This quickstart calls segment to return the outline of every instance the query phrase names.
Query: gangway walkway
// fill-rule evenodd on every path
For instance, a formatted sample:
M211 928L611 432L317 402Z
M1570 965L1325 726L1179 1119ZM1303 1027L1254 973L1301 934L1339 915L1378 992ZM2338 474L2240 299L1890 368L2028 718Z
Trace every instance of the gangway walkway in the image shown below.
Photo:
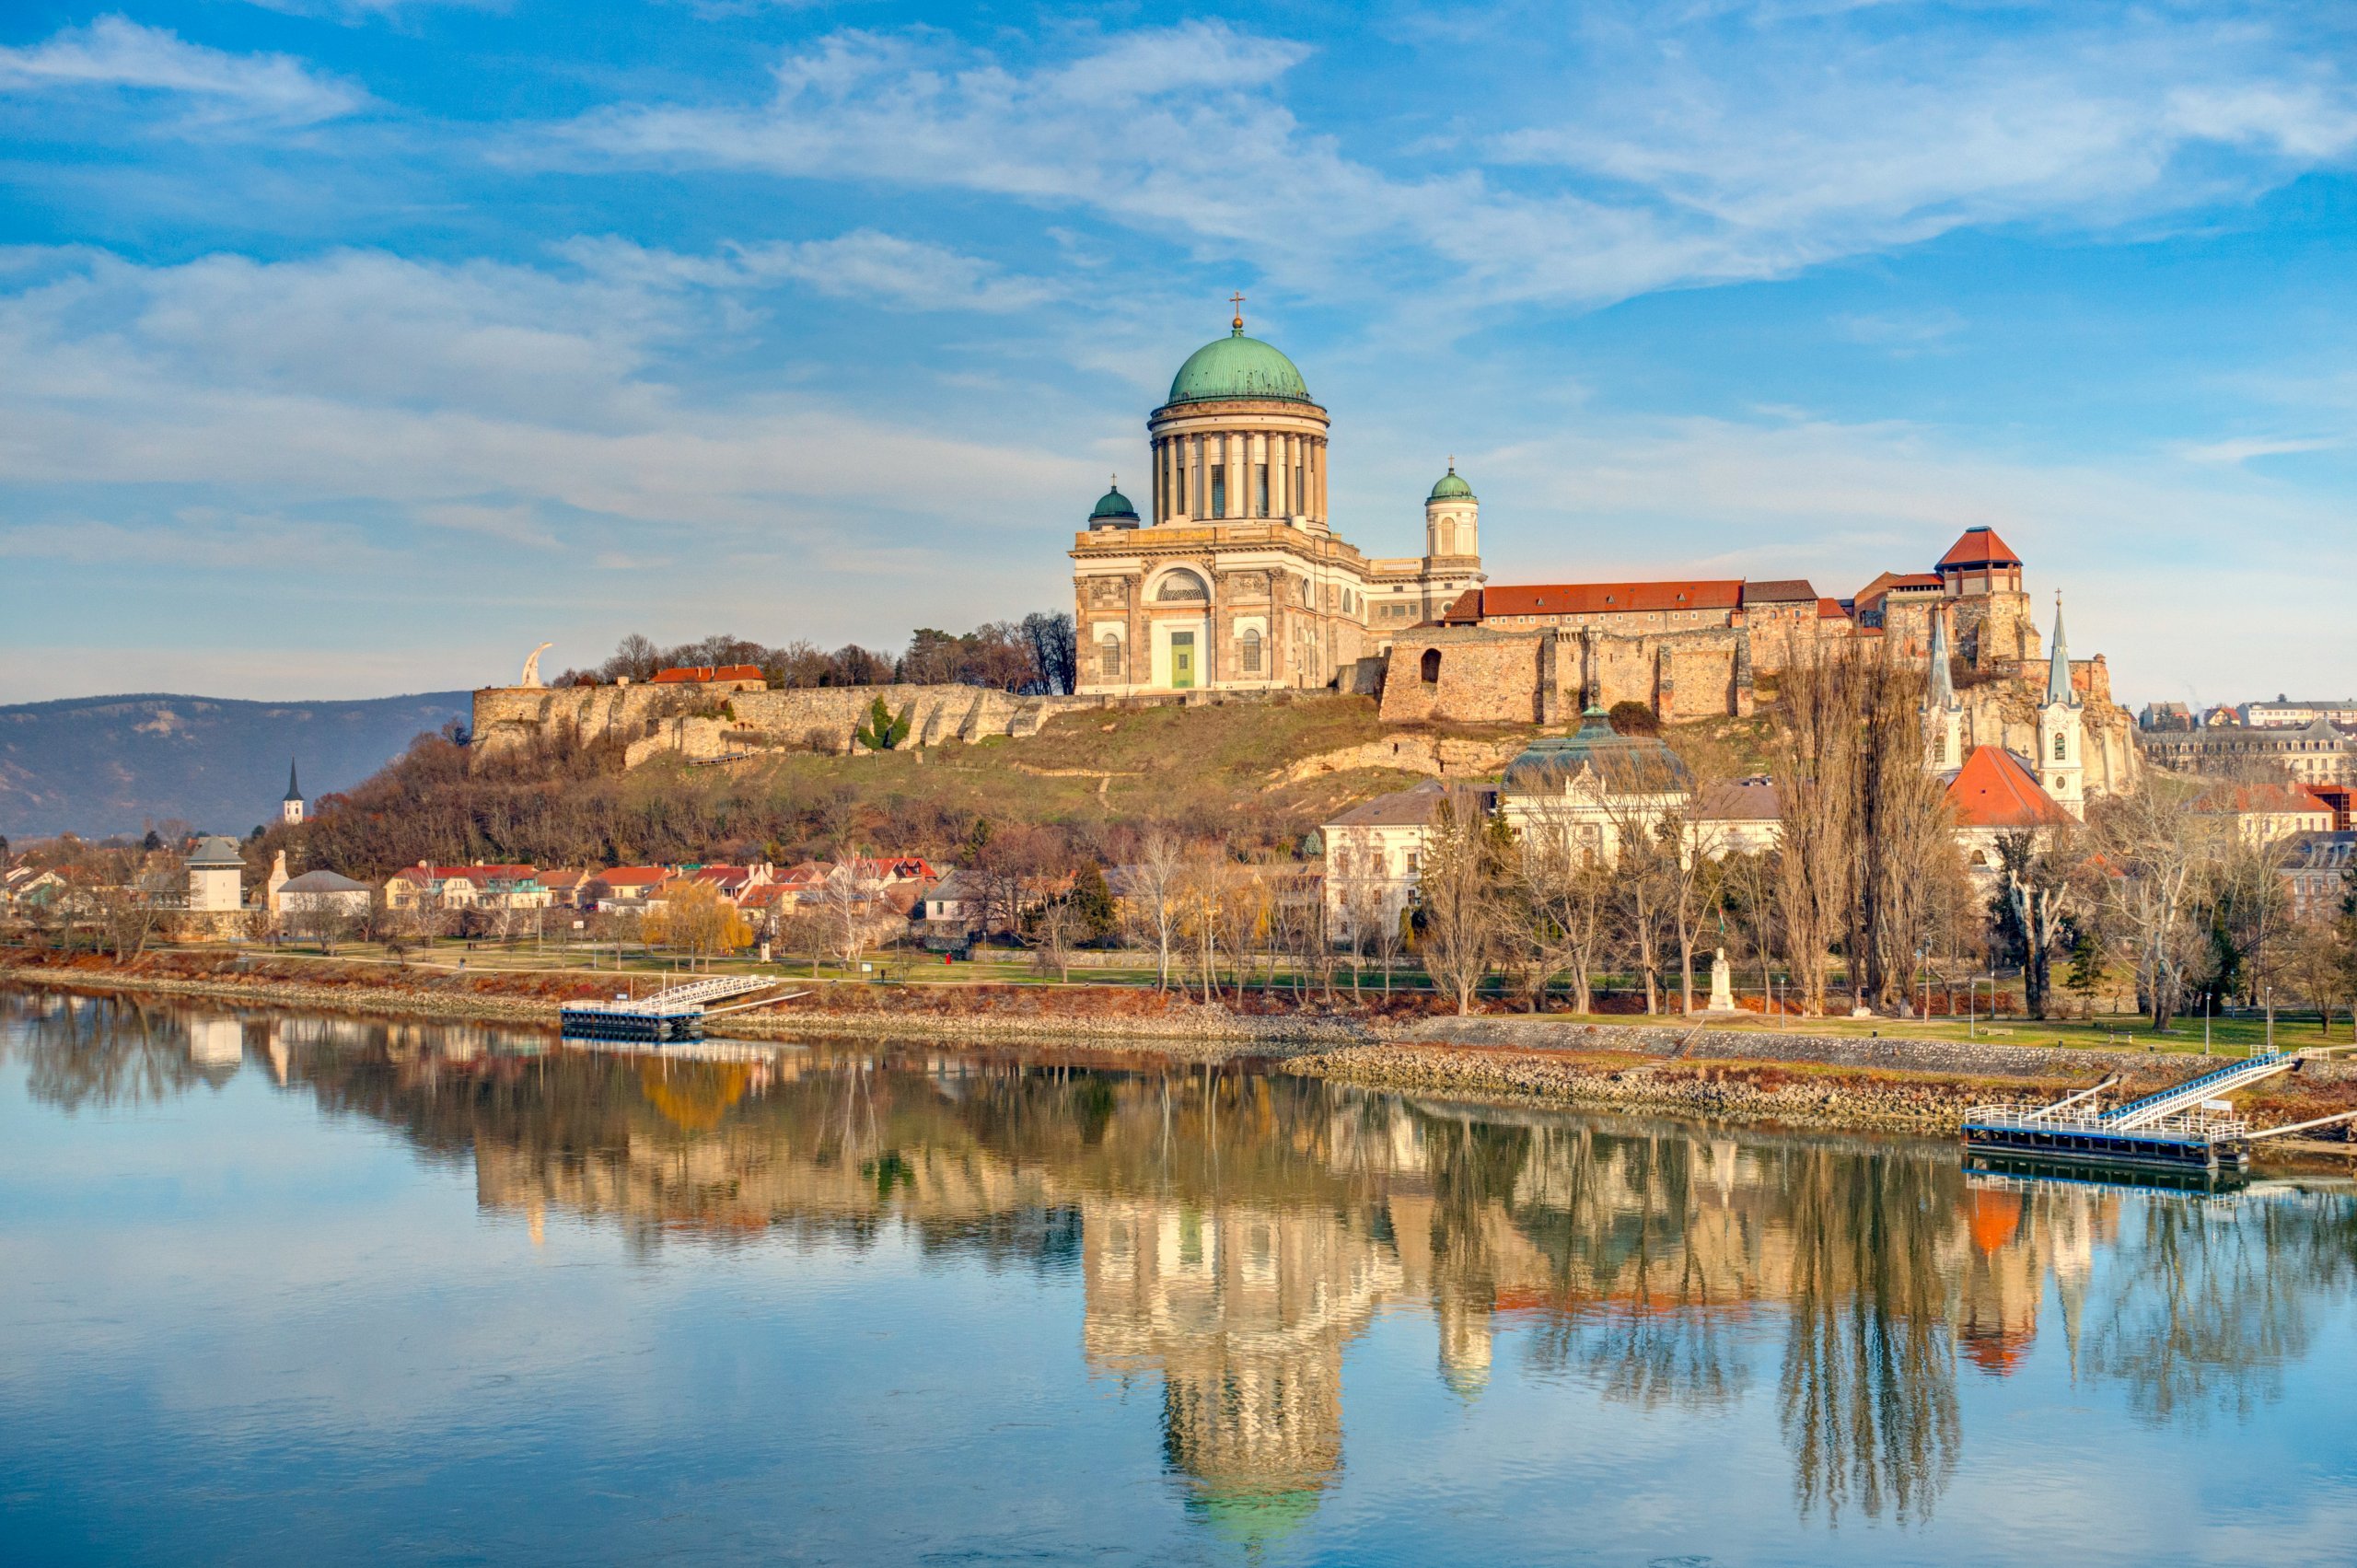
M2159 1122L2206 1099L2221 1098L2292 1069L2297 1058L2270 1050L2109 1110L2099 1119L2106 1124L2125 1132Z

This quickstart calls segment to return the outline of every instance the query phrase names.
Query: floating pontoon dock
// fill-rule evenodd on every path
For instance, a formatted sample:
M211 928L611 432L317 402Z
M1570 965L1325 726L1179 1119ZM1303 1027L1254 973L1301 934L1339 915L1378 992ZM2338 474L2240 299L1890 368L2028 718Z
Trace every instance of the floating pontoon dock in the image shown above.
M618 995L613 1001L568 1004L560 1009L561 1034L567 1038L601 1041L656 1043L701 1039L708 1005L777 986L777 979L763 977L716 976L671 986L643 999Z
M2247 1168L2253 1141L2349 1120L2352 1112L2291 1125L2255 1130L2223 1098L2298 1066L2302 1055L2270 1051L2221 1067L2164 1090L2111 1109L2102 1109L2098 1096L2114 1079L2044 1106L1985 1105L1968 1110L1962 1132L1968 1155L2001 1156L2041 1161L2200 1171Z

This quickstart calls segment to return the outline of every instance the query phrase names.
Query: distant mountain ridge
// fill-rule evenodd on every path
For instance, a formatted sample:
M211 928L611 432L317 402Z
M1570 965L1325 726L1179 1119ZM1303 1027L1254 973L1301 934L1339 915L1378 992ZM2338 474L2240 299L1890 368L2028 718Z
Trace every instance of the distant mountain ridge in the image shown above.
M311 799L354 784L401 753L417 735L470 716L471 693L452 691L352 701L271 703L178 694L132 694L0 705L0 832L16 842L68 831L92 836L142 831L151 823L178 819L201 830L242 834L276 817L291 757L298 767L303 793Z

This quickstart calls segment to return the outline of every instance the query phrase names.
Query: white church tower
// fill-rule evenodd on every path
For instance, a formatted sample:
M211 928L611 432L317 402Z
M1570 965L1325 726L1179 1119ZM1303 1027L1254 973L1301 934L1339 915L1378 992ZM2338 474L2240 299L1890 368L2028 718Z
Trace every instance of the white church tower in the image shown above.
M1448 558L1478 558L1480 552L1478 534L1479 502L1469 483L1456 473L1452 458L1446 473L1431 488L1426 505L1426 559L1434 560Z
M1945 609L1936 605L1932 610L1928 679L1922 714L1927 769L1936 774L1953 773L1964 763L1962 741L1963 706L1954 688Z
M2047 690L2038 712L2038 749L2037 773L2039 784L2052 798L2075 819L2084 819L2082 703L2075 691L2065 638L2061 599L2058 592Z
M298 825L304 820L306 805L298 786L295 761L290 758L290 772L288 790L282 803L282 821L288 826Z

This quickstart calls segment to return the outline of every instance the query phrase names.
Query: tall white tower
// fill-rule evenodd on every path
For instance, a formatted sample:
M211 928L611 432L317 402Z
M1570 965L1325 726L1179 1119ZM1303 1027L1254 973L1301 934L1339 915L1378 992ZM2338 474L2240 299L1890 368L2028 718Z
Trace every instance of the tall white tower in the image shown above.
M1962 704L1953 686L1945 606L1934 606L1932 610L1928 679L1922 714L1925 739L1926 767L1933 773L1949 773L1962 767Z
M1456 474L1452 457L1447 472L1431 488L1426 505L1427 542L1426 556L1430 559L1455 558L1479 558L1478 530L1479 502L1467 482Z
M2053 799L2074 818L2084 818L2082 703L2074 691L2059 592L2045 698L2038 709L2038 750L2037 772L2040 784Z
M287 825L298 825L304 820L306 804L299 789L295 761L290 758L290 772L288 790L282 803L282 821Z

